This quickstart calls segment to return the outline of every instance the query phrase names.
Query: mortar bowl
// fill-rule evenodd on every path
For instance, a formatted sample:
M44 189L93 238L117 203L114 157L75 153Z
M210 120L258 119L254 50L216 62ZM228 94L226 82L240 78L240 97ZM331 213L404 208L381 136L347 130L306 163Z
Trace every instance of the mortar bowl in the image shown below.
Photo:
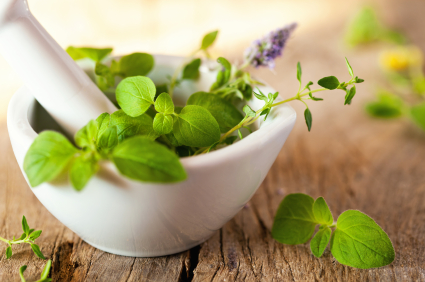
M79 192L73 189L69 182L65 179L39 185L31 190L45 207L61 222L89 244L101 250L118 255L141 257L152 257L172 254L187 250L207 240L239 211L249 201L264 179L292 129L296 119L296 112L288 105L284 104L274 108L266 121L261 121L256 125L258 129L234 144L207 154L183 158L181 162L187 172L188 178L182 182L170 184L157 184L137 182L121 176L112 163L105 163L83 190ZM8 109L7 124L13 150L24 177L23 162L26 152L40 131L47 129L61 131L61 129L33 97L28 89L24 86L15 93L10 102ZM183 102L195 91L207 91L217 74L202 65L200 79L194 82L185 81L175 90L176 102ZM185 59L180 57L157 55L155 59L156 64L150 76L155 83L163 83ZM264 103L256 98L248 102L253 109L259 109ZM259 87L264 93L275 92L268 85Z

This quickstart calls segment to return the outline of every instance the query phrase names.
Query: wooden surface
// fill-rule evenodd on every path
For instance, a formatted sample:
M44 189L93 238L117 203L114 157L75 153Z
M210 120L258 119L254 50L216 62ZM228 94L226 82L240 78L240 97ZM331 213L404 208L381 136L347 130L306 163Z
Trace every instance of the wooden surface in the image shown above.
M345 54L349 57L356 74L367 80L359 88L352 106L343 106L343 93L333 92L324 93L325 101L312 103L313 129L309 134L302 119L302 106L293 104L299 115L296 125L266 179L249 203L229 222L208 241L192 250L171 256L156 258L134 258L117 256L100 251L88 245L51 215L39 202L27 186L15 160L8 137L5 122L0 124L0 236L9 238L20 234L22 214L26 216L31 227L44 230L37 242L45 256L53 260L52 277L54 281L373 281L425 281L425 134L405 121L388 122L370 119L363 112L364 102L372 98L377 85L383 83L376 61L376 49L352 51L339 47L344 21L326 27L320 26L308 34L295 36L277 67L275 75L265 70L256 71L257 75L269 82L285 96L291 96L297 88L295 77L295 65L298 60L302 62L305 79L314 81L323 76L334 74L341 78L348 77L343 58ZM370 215L389 234L396 251L396 259L391 265L377 269L360 270L344 266L334 260L328 249L322 258L316 258L310 253L309 245L290 246L279 244L271 238L270 231L276 209L285 195L293 192L303 192L315 197L322 196L326 199L335 218L346 209L358 209ZM19 281L18 268L26 263L28 281L36 281L45 262L35 257L27 244L13 247L14 256L7 261L3 254L0 258L0 281ZM425 19L420 15L425 9L423 1L412 1L408 7L394 0L394 12L387 15L392 22L398 25L425 51L425 40L420 27L425 25ZM6 245L0 242L0 253L4 254Z

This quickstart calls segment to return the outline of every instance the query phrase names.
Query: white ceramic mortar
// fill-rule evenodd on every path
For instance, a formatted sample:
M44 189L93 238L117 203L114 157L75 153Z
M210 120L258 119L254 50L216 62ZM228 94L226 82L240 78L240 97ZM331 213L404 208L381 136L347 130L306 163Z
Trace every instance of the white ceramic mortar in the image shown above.
M154 184L137 182L122 177L111 163L105 163L100 171L81 192L75 191L67 180L45 183L35 188L30 188L44 206L59 220L89 244L104 251L125 256L150 257L172 254L186 250L203 242L211 236L236 214L249 200L263 181L293 127L296 117L295 111L287 104L273 108L268 120L257 125L259 129L235 144L207 154L180 159L189 176L186 181L173 184ZM24 157L29 147L36 137L39 130L56 128L53 121L36 102L27 88L23 87L16 92L9 104L7 124L12 145L18 163L22 170ZM197 90L206 91L215 79L215 74L208 71L205 67L201 67L201 78L195 83L185 82L176 91L176 96L182 101ZM165 82L167 74L172 74L173 70L182 63L183 57L155 56L156 65L150 76L156 83ZM254 110L260 108L263 102L256 99L249 103ZM265 93L274 92L272 88L267 86L259 88Z

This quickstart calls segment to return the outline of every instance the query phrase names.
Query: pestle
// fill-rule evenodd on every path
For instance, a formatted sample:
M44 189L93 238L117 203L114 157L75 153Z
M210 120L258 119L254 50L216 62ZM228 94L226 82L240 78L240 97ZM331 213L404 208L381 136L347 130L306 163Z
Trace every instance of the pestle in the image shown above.
M91 80L87 75L47 32L31 13L26 0L0 0L0 52L6 60L23 81L26 86L37 100L47 111L64 129L69 134L74 134L91 120L97 118L101 113L106 112L112 113L116 108Z

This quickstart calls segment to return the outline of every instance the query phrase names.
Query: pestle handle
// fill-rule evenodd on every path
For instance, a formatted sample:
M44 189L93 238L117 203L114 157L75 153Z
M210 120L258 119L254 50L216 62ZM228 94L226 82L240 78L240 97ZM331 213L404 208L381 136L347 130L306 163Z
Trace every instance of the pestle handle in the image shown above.
M46 31L31 13L25 0L0 0L0 52L22 80L37 100L64 129L68 133L73 135L90 120L95 118L105 111L111 113L117 109L91 80L86 74Z

